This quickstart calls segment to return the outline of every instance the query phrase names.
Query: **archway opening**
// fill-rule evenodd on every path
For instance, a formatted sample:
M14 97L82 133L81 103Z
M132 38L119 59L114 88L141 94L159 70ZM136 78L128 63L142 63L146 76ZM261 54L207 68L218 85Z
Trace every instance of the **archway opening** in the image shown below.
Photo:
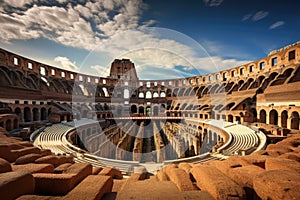
M282 110L281 117L281 127L286 128L287 128L287 125L288 113L285 109L283 112Z
M265 110L261 110L260 113L260 122L262 123L266 123L266 111Z
M271 124L278 125L278 112L277 111L273 109L273 110L270 111L269 122Z
M293 113L292 111L291 120L291 129L295 129L299 130L299 113L295 111Z
M24 121L26 122L30 122L31 120L31 111L29 107L25 107L24 110Z

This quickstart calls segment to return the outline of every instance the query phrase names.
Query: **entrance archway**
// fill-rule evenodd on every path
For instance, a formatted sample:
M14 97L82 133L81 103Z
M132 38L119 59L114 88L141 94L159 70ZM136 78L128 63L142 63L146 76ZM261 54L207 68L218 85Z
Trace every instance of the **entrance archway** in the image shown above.
M299 130L299 116L298 112L294 111L293 113L292 111L291 120L291 129L295 129Z
M266 111L265 110L261 110L260 113L260 122L262 123L266 123Z
M287 128L287 125L288 113L285 109L283 112L282 110L281 117L281 127L286 128Z
M277 111L273 109L273 110L270 111L269 122L271 124L278 125L278 112Z

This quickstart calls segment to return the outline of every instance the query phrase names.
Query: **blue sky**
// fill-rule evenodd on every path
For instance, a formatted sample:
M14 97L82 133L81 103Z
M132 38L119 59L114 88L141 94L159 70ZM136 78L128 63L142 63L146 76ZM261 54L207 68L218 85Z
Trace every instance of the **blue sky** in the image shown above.
M106 76L111 62L116 58L130 58L136 65L138 76L142 79L169 79L203 74L237 66L266 56L270 51L298 41L300 33L300 15L298 9L300 2L293 0L253 0L249 1L231 0L142 0L80 0L76 1L56 0L0 0L0 47L39 61L61 68L99 76Z

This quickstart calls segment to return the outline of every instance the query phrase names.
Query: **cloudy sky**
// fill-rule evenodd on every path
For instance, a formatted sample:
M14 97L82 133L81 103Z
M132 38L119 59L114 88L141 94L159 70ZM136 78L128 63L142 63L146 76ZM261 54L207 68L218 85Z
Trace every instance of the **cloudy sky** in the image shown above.
M300 3L294 0L203 0L112 0L79 0L75 1L59 0L0 0L0 47L53 66L99 76L107 76L110 64L116 58L129 58L135 63L140 79L165 79L198 75L238 66L251 61L265 57L270 51L298 41L300 33L300 15L298 10Z

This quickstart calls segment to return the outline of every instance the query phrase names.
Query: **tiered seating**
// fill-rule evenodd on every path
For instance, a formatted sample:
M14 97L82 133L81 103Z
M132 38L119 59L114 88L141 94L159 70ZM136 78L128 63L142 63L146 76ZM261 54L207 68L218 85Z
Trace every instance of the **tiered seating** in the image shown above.
M226 155L231 155L238 154L236 153L240 150L246 150L250 148L255 147L259 144L259 139L254 130L242 125L237 124L235 125L229 126L224 128L225 130L231 134L233 139L232 140L231 144L227 148L223 150L223 154Z

